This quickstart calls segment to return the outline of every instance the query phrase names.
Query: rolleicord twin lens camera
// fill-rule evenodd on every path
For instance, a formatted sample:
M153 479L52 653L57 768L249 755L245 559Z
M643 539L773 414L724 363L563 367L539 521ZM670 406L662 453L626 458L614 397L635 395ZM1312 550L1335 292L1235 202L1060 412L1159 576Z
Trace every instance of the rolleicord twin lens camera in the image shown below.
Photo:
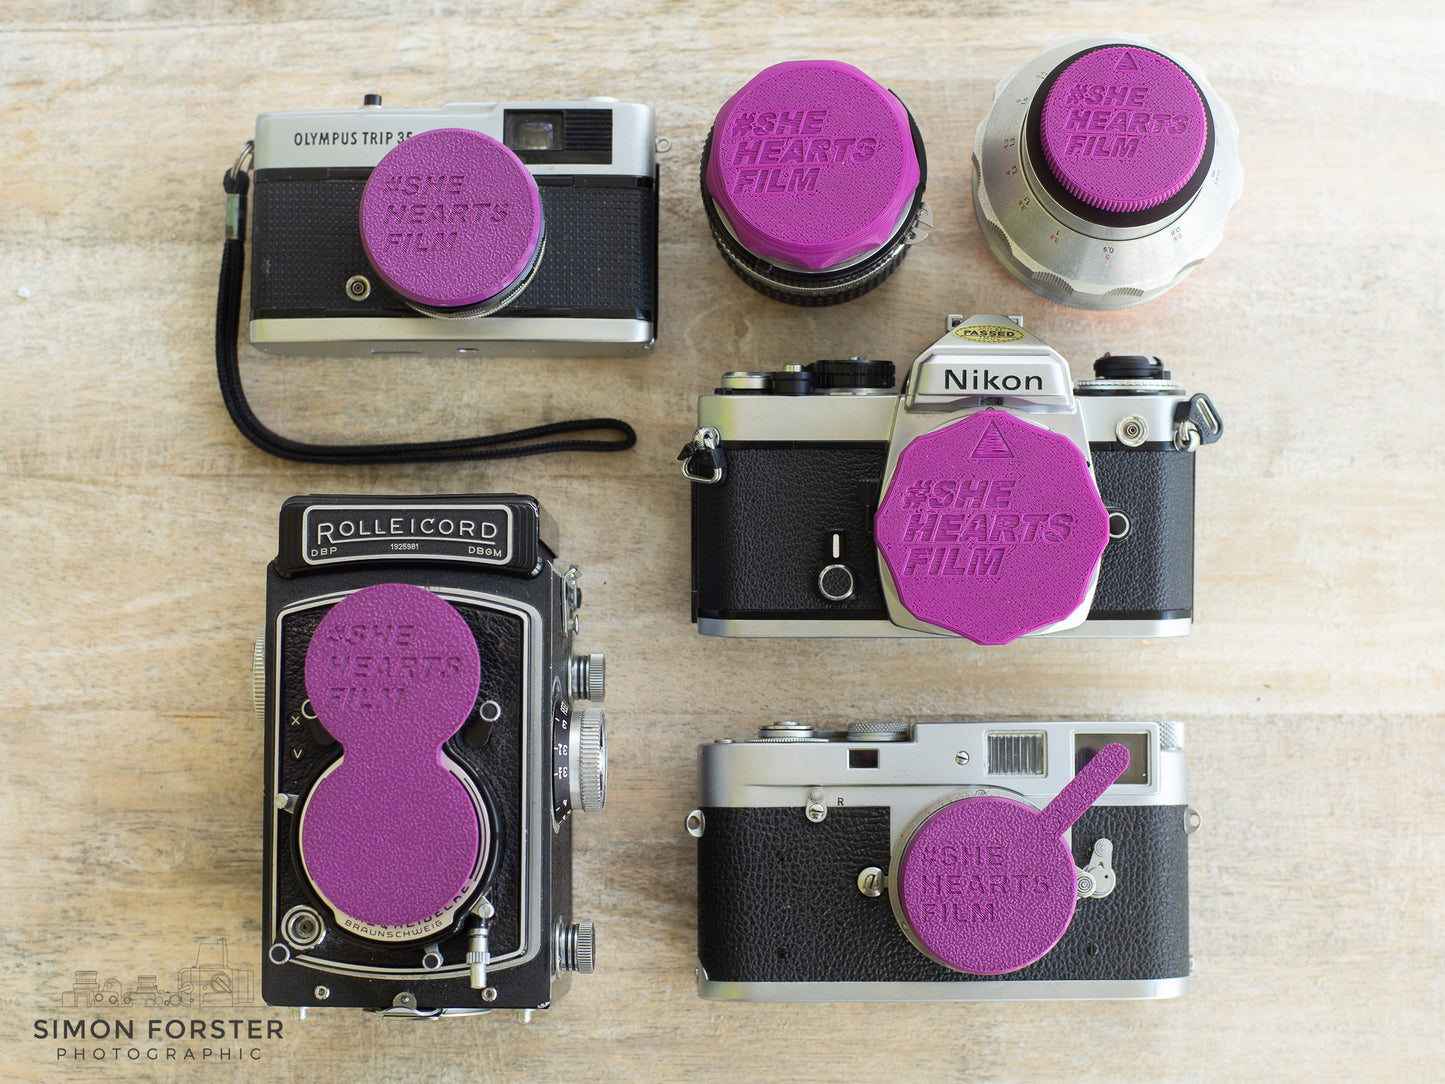
M1095 378L1074 384L1065 360L1009 316L949 316L946 334L916 359L899 396L891 361L837 360L767 372L727 372L715 394L699 398L699 429L680 457L693 487L693 610L700 632L716 635L763 636L959 635L981 644L1001 644L1029 634L1164 636L1186 634L1193 617L1194 449L1220 437L1223 424L1206 395L1188 396L1155 357L1107 356L1095 362Z
M657 179L654 113L649 107L603 99L556 102L453 104L434 109L382 109L379 95L368 95L360 110L267 113L256 120L250 339L260 349L278 353L383 354L617 354L650 349L655 337L657 305Z
M699 994L710 999L764 1001L1169 998L1186 993L1189 973L1187 837L1200 822L1187 804L1182 729L1178 724L1107 722L854 724L845 731L822 731L791 721L763 727L758 739L700 747L700 806L686 821L698 843Z
M267 626L256 647L256 706L265 728L264 998L269 1005L362 1007L395 1016L461 1015L500 1008L543 1009L567 989L570 971L593 971L593 926L572 918L572 812L602 809L607 771L603 711L575 709L574 701L603 698L603 657L571 654L581 596L576 569L557 564L554 525L532 496L488 495L429 497L295 497L281 509L279 554L268 570Z

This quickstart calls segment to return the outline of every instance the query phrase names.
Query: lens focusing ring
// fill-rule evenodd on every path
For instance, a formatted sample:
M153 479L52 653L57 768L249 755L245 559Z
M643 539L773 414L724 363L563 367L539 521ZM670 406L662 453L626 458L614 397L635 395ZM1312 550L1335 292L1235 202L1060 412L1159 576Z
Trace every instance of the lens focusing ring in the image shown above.
M927 177L927 164L921 135L910 113L909 125L920 170L920 180L912 203L892 237L872 255L834 270L808 271L782 267L754 254L739 242L727 225L707 189L707 170L712 150L714 130L710 129L704 145L699 172L701 197L715 243L727 263L745 283L769 298L801 306L816 307L838 304L860 297L881 285L899 266L911 247L907 242L924 207L923 200Z

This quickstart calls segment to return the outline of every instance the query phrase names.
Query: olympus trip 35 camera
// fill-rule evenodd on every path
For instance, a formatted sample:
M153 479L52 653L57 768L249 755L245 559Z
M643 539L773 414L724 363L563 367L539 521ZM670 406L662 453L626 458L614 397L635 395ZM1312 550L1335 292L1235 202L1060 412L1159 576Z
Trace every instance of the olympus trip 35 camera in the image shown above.
M983 644L1002 644L1030 634L1167 636L1187 634L1193 615L1195 449L1220 438L1223 422L1205 394L1188 395L1156 358L1106 355L1094 363L1094 378L1073 383L1065 360L1009 316L948 317L946 333L916 359L898 395L892 362L849 359L788 366L777 372L727 372L715 394L700 397L697 433L679 457L692 486L693 616L701 633L737 636L830 636L955 635Z
M258 116L254 146L250 341L266 352L324 354L620 354L650 349L655 337L657 313L657 183L655 119L650 107L603 98L568 101L450 104L430 109L383 109L379 95L368 94L361 109L270 113Z
M763 727L756 740L718 742L700 747L700 807L689 815L686 828L698 841L699 994L707 999L760 1001L996 1000L1173 997L1187 993L1189 970L1187 839L1200 819L1187 805L1182 727L1176 723L1058 722L857 723L833 732L788 721Z
M315 496L290 498L281 511L279 551L267 574L267 624L256 648L256 706L266 732L262 997L270 1005L359 1007L400 1017L464 1015L509 1007L528 1015L566 991L572 971L593 971L594 925L572 918L572 813L599 811L605 799L606 751L603 712L574 702L603 700L603 656L571 654L581 596L576 569L557 563L555 526L533 497L509 494L429 497Z

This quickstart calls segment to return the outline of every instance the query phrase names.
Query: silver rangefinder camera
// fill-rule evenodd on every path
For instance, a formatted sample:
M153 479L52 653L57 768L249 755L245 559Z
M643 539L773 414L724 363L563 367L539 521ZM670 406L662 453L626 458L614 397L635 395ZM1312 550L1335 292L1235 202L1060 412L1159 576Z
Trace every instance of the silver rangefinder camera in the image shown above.
M265 113L257 119L254 152L250 342L267 352L341 355L406 354L608 355L651 349L657 321L657 178L655 120L652 108L610 99L449 104L427 109L382 108L380 95L367 94L360 109Z
M709 999L759 1001L857 1001L1165 998L1185 994L1190 979L1187 840L1200 821L1188 804L1181 723L1052 721L1048 722L861 722L833 731L787 721L765 726L752 741L723 740L699 747L700 806L687 817L687 831L697 839L699 995Z

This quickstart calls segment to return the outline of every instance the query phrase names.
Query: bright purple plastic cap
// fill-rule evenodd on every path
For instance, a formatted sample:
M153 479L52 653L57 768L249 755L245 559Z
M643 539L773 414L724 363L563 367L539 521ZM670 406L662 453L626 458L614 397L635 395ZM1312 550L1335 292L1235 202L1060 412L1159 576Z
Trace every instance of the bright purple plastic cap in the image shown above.
M950 803L928 817L907 843L898 867L898 906L918 945L934 959L952 969L970 974L995 975L1016 971L1040 959L1060 940L1073 916L1077 892L1073 857L1061 837L1128 766L1130 756L1122 744L1110 744L1101 749L1042 812L1019 800L993 796L966 798Z
M706 189L743 246L758 256L808 270L825 269L880 249L895 233L919 186L920 172L906 109L886 88L853 66L835 61L793 61L766 68L729 99L716 116L706 174Z
M1156 52L1135 46L1108 46L1083 55L1059 73L1043 104L1040 137L1048 166L1060 183L1083 202L1107 212L1140 212L1155 207L1181 191L1200 166L1208 134L1207 111L1198 90L1186 71Z
M542 214L537 184L515 153L493 138L467 129L441 129L415 134L387 153L369 177L360 202L360 232L367 256L378 275L403 298L436 308L457 308L480 304L513 286L533 265L542 231Z
M1108 537L1108 518L1083 455L1070 439L991 408L912 440L902 452L874 523L875 540L896 586L899 601L914 617L982 644L1001 644L1064 619L1083 604Z
M327 903L350 918L379 926L405 926L437 914L456 901L488 847L487 824L464 787L444 764L440 746L462 726L476 701L480 683L480 662L476 640L455 608L425 589L404 584L383 584L362 589L339 602L322 618L308 646L305 667L306 690L320 723L343 745L343 759L317 783L305 804L301 824L301 854L308 875Z

